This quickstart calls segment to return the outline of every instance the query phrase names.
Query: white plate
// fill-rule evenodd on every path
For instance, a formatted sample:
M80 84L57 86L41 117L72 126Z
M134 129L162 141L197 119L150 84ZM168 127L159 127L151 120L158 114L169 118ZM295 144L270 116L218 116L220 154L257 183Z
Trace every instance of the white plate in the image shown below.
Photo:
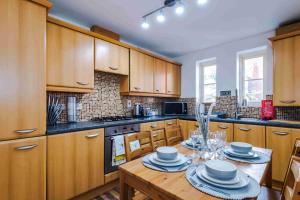
M249 184L250 180L250 179L247 174L243 173L243 172L238 170L237 177L238 175L239 182L236 184L229 184L231 185L226 184L222 184L216 183L207 179L203 176L201 172L205 167L204 165L200 165L197 169L196 173L199 178L207 183L216 187L227 189L237 189L245 187Z
M155 159L156 153L154 153L149 156L149 161L154 164L167 167L173 167L181 165L187 162L188 160L188 158L187 158L183 155L179 153L178 155L179 161L171 163L160 162Z
M166 163L172 163L180 161L180 156L177 155L176 159L171 160L167 160L161 159L157 156L157 153L154 153L153 156L154 159L159 162Z
M254 152L256 151L252 151L246 154L238 153L234 151L232 150L234 149L229 148L228 149L224 149L225 153L226 153L232 156L243 158L256 158L260 156L256 153Z
M231 185L239 183L240 179L239 181L239 175L237 175L234 179L226 180L222 180L211 177L208 175L206 170L205 168L201 170L196 169L198 170L196 172L198 176L202 176L206 179L212 182L219 184ZM200 174L202 175L198 175L198 173Z

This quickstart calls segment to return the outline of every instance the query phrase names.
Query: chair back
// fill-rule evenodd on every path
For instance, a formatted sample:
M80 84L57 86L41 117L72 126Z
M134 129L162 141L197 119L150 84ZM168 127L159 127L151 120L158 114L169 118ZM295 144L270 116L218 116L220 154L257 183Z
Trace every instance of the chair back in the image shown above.
M164 146L166 146L165 134L165 130L163 129L158 129L160 130L151 131L151 138L153 149L154 150L155 150L159 147Z
M299 157L300 157L300 138L297 138L295 141L293 149L292 155Z
M283 200L283 199L288 200L300 200L300 158L295 156L292 156L290 162L286 177L283 188L281 198Z
M153 148L151 140L151 133L150 131L146 131L144 132L133 133L131 134L125 135L125 139L126 157L127 161L130 161L136 158L138 158L153 151Z
M173 127L169 127L165 129L165 134L166 142L168 146L172 146L177 144L183 140L182 134L181 131L181 127L179 126L171 126Z

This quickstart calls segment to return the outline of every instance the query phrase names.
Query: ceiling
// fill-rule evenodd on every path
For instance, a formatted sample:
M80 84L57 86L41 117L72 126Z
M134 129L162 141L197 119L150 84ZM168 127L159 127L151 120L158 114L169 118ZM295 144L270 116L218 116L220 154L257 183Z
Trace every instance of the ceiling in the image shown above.
M300 19L300 0L209 0L209 3L202 7L197 5L196 0L185 0L184 3L186 7L185 13L181 16L176 16L172 8L166 11L166 20L163 24L159 24L153 17L150 21L150 27L147 31L141 28L141 17L148 12L162 5L164 0L50 0L55 6L49 11L52 15L76 22L81 25L90 27L95 24L120 34L123 40L169 57L176 57L181 56L189 52L206 48L227 42L243 38L272 30L279 26L280 24Z

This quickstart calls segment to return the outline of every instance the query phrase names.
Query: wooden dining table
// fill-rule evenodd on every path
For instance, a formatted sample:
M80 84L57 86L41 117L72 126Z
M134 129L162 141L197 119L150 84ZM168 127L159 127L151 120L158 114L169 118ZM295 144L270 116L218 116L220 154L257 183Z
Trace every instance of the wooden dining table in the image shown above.
M156 171L143 166L142 157L119 166L120 184L120 200L127 200L132 199L134 189L144 194L152 199L157 200L198 200L202 199L209 200L216 200L217 198L202 192L193 187L187 180L185 176L186 171L173 173ZM262 164L252 164L228 160L227 161L234 163L238 168L252 177L261 185L265 184L267 187L272 188L272 168L271 164L272 152L270 149L256 148L255 146L254 150L259 151L269 156L270 156L270 162ZM189 155L193 153L193 150L188 149L179 144L175 146L179 152L185 155Z

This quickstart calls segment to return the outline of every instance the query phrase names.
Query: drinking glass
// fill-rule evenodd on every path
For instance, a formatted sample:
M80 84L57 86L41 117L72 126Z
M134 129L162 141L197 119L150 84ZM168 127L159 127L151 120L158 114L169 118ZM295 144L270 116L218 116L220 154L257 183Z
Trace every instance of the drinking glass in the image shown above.
M190 141L192 145L193 149L193 153L192 153L191 157L193 160L194 161L197 157L197 152L196 150L197 144L199 141L199 139L200 135L198 130L194 130L196 131L190 131L189 134Z

